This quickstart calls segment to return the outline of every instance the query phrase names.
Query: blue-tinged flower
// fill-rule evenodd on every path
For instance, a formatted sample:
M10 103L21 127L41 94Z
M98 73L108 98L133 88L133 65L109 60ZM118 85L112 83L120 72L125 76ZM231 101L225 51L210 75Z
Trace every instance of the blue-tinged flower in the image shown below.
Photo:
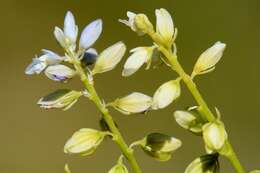
M102 30L102 21L101 19L97 19L86 26L82 32L81 35L79 43L79 47L82 49L86 49L90 47L90 46L94 44L101 34Z
M67 80L72 78L76 73L75 71L68 67L64 65L59 64L57 65L49 66L45 71L45 75L50 79L56 81L65 81L63 82L67 81Z
M96 49L92 48L90 48L86 50L81 60L82 64L85 66L91 65L95 63L98 55L98 51L97 53Z
M64 24L64 35L70 39L71 41L75 43L77 39L78 32L78 28L75 22L75 19L73 15L70 11L68 11L65 17Z
M66 58L62 57L55 53L49 50L44 49L42 50L43 54L41 56L33 58L32 63L28 65L25 71L26 74L30 75L34 74L38 74L42 72L48 65L53 65L58 64Z
M32 63L28 65L25 71L25 72L27 75L38 74L40 73L46 68L47 64L45 62L41 61L36 57L37 58L33 58Z
M74 50L76 47L76 43L75 45L77 38L78 32L78 28L76 24L75 23L75 19L73 15L70 11L68 11L65 17L64 22L64 26L63 30L58 27L55 27L54 34L56 39L63 48L68 48Z

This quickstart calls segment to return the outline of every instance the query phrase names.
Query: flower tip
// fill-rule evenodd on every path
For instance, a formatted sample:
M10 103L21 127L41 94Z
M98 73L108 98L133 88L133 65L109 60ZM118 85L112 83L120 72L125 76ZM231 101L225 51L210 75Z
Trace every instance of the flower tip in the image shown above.
M66 17L73 16L72 12L69 10L66 12Z
M226 44L221 42L222 41L218 41L214 44L217 46L224 49L226 48Z

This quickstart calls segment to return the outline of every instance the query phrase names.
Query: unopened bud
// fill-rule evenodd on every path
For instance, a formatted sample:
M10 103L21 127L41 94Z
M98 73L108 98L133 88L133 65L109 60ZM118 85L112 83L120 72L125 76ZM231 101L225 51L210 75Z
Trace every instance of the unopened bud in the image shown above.
M46 96L41 98L38 102L37 104L41 105L40 106L40 107L48 109L53 108L63 108L63 110L67 110L68 109L75 103L76 103L80 96L82 96L82 92L66 89L60 89Z
M138 30L144 33L154 32L154 29L152 24L149 20L147 16L144 14L137 14L134 19L134 22L137 29Z
M159 133L152 133L148 135L143 139L143 142L141 142L141 146L144 151L151 156L156 159L160 161L168 161L171 157L173 152L179 148L182 144L182 143L180 140L170 136Z
M185 173L218 173L219 169L218 154L208 154L195 159L195 160L191 162L187 168L186 167Z
M72 136L67 142L64 147L64 152L70 154L80 154L83 156L92 154L103 140L106 134L106 133L93 129L83 128L85 129L81 129L73 134Z
M219 120L215 120L217 121L206 123L203 127L203 138L206 145L208 149L215 151L220 151L223 147L227 138L227 134L223 123Z

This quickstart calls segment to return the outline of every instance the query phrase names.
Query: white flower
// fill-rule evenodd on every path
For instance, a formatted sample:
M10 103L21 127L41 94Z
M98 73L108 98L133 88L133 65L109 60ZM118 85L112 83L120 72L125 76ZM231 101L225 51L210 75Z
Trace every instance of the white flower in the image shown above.
M223 147L227 138L228 137L224 127L223 123L218 120L216 120L216 121L208 123L203 126L203 138L206 145L208 149L215 151L220 151Z
M136 72L144 63L148 63L148 66L146 67L149 67L153 53L153 51L155 47L153 46L151 47L138 47L134 49L130 50L130 51L132 54L127 60L125 64L124 65L124 69L122 73L122 76L129 76Z
M155 12L157 20L156 23L156 30L159 35L160 35L163 40L167 42L167 44L171 44L173 38L174 32L174 26L172 18L168 11L162 8L160 9L156 9Z
M100 54L97 58L97 60L94 67L92 71L93 74L106 72L112 70L120 61L125 53L126 49L126 47L124 43L122 42L117 42L117 43L107 48L103 51Z
M220 42L216 42L213 46L209 48L204 52L201 54L196 63L193 70L193 76L197 75L198 74L202 74L207 73L214 70L215 66L221 58L225 49L226 45L226 44Z
M180 85L180 80L176 79L178 80L172 80L165 83L160 86L156 91L153 97L153 103L152 107L154 110L159 109L165 108L166 107L170 104L176 99L180 96L181 92Z
M62 57L55 53L49 50L44 49L42 50L43 54L39 57L34 58L31 64L28 65L25 71L26 74L30 75L34 74L38 74L42 72L48 65L53 65L58 64L66 58Z
M32 63L28 65L25 71L25 72L27 75L38 74L42 72L47 66L47 65L44 61L40 61L37 57L35 58L33 58Z
M67 81L67 80L72 78L76 73L75 71L68 67L64 65L59 64L57 65L49 66L45 71L45 75L50 79L56 81Z
M37 104L41 105L40 106L40 107L48 109L53 108L63 108L63 110L65 110L69 109L72 105L76 103L80 96L82 96L82 92L74 91L75 90L64 89L60 89L56 91L47 95L48 96L43 97L39 100Z
M74 133L71 138L67 141L64 147L64 152L70 154L79 154L83 155L83 156L92 154L103 140L106 134L103 132L93 129L83 128Z
M151 107L152 103L152 98L149 96L145 95L141 93L135 92L132 93L122 98L118 99L117 99L110 105L112 106L116 109L125 114L137 113L141 113L148 110Z
M58 27L55 27L54 34L56 39L60 44L62 47L66 49L69 48L73 50L77 47L76 46L75 44L77 39L78 32L78 28L76 24L75 25L75 20L73 15L69 10L66 14L64 21L64 26L63 30Z
M98 19L92 22L83 29L85 30L83 30L81 35L79 44L80 48L86 49L90 47L90 46L94 44L99 37L102 31L102 20L100 19Z
M133 31L138 32L137 27L136 29L134 18L135 20L136 14L135 13L128 11L127 14L128 20L119 19L119 23L120 22L130 27ZM142 34L144 33L139 33Z

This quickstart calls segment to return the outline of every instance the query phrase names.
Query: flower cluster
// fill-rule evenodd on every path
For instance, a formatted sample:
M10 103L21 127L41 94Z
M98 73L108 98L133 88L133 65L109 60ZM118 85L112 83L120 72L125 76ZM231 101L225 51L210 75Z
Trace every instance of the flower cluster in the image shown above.
M61 82L67 82L77 74L86 87L83 91L79 91L68 89L59 89L41 98L37 103L44 109L59 108L67 110L75 104L81 96L85 96L94 102L103 115L101 120L102 130L98 130L89 128L83 128L75 132L66 143L63 150L67 154L75 154L83 156L92 154L102 142L105 137L109 136L122 146L122 141L118 141L118 134L117 129L113 128L116 124L111 128L111 123L103 116L108 113L107 106L112 106L123 114L142 113L151 110L163 109L180 96L180 79L168 81L162 85L157 89L152 97L146 95L138 92L134 92L122 98L119 98L110 103L105 103L104 99L100 99L94 88L94 75L109 71L115 68L125 54L126 48L125 44L120 41L105 49L99 54L92 46L99 37L102 31L102 20L98 19L92 22L84 28L81 35L77 46L78 30L74 17L71 12L67 12L65 17L63 30L56 26L54 30L54 35L59 44L64 50L64 56L61 56L51 51L44 49L42 55L33 59L32 63L26 68L25 73L29 75L44 73L50 80ZM160 161L166 161L170 159L173 152L181 146L181 141L173 137L159 133L152 133L129 146L126 151L131 150L134 144L138 144L148 155ZM139 66L146 62L148 69L151 63L151 58L157 46L148 47L139 47L130 52L134 52L127 61L126 67L123 72L123 76L128 76L136 71L136 58L141 58ZM117 164L110 169L108 173L118 173L116 172L129 173L122 160L121 155ZM64 169L67 173L71 172L67 164ZM138 29L131 25L132 29L137 31ZM126 158L128 154L123 152L123 154ZM129 12L129 16L134 14ZM138 16L142 18L146 16ZM129 22L122 21L127 24Z
M173 152L180 148L182 144L180 140L174 137L160 133L151 133L129 145L127 145L111 115L108 108L112 107L123 114L133 114L146 113L149 111L163 109L179 98L181 94L181 86L182 82L186 84L197 102L199 106L194 106L184 110L175 110L174 117L177 123L183 128L202 138L205 144L206 154L197 158L189 164L184 173L217 173L219 169L219 156L224 155L228 157L233 154L228 142L228 136L224 124L221 120L220 112L216 109L217 118L210 110L197 89L193 80L195 76L204 74L213 71L223 55L226 45L218 41L212 46L202 53L195 64L191 75L186 74L182 67L179 63L177 57L177 47L175 41L177 37L177 29L174 25L171 15L166 9L155 9L156 21L155 28L147 16L142 13L127 12L128 20L118 20L129 27L140 36L146 35L150 36L153 41L153 45L147 46L139 46L130 50L131 54L126 61L123 68L122 76L127 77L133 75L146 63L146 69L150 69L154 61L158 60L165 65L170 66L172 70L176 71L179 76L175 79L170 80L161 84L151 96L138 92L133 92L123 97L115 99L114 101L107 103L98 95L94 86L94 75L114 69L123 57L126 51L126 47L124 43L120 41L105 49L99 53L92 46L100 36L102 31L102 19L95 20L86 26L83 30L78 41L78 35L79 29L75 21L73 14L69 11L65 17L63 29L55 26L54 35L58 43L64 50L64 54L60 55L50 50L43 49L41 55L33 58L32 63L26 68L25 73L29 75L44 73L50 80L61 82L67 82L72 78L78 74L85 87L82 91L77 91L69 89L59 89L41 98L38 102L39 106L46 109L55 108L59 108L67 110L78 101L81 96L85 96L95 103L102 116L100 122L101 130L89 128L82 128L74 133L68 140L64 147L65 154L74 154L85 156L94 153L105 137L108 136L118 145L122 152L117 162L108 172L111 173L127 173L129 172L122 159L126 158L136 173L141 173L133 153L134 147L139 146L146 154L159 161L168 161L172 156ZM65 165L65 173L72 173L67 165ZM256 173L260 171L255 170L250 173Z
M147 64L146 69L149 69L154 59L160 60L168 66L169 66L181 76L176 79L166 82L159 87L152 98L142 94L136 95L136 97L131 96L131 101L128 102L129 96L117 100L112 104L115 108L128 113L133 113L146 111L151 109L155 110L164 108L179 97L181 92L180 82L184 79L184 83L191 82L188 87L189 89L193 89L193 80L195 76L207 73L213 71L221 58L226 46L227 45L218 41L213 46L209 48L200 55L195 65L191 75L187 75L179 64L177 58L177 47L175 42L177 35L177 29L174 25L172 18L168 11L164 9L155 9L156 21L156 30L146 15L141 13L127 12L128 20L119 20L120 22L125 24L131 28L135 32L140 36L147 34L152 38L154 45L149 47L138 47L131 50L132 55L126 61L122 74L124 76L129 76L135 73L143 64ZM209 172L214 173L218 171L218 155L220 154L227 155L229 149L227 148L226 143L228 137L223 123L220 119L220 116L213 121L209 121L204 115L205 104L191 107L186 110L179 110L175 111L174 116L178 124L182 127L197 135L202 136L205 143L205 147L207 154L193 161L186 169L186 173L201 172ZM133 109L134 105L138 105L140 109L138 111ZM168 156L166 155L158 160L167 160ZM143 147L147 151L152 148ZM122 103L129 106L122 107ZM217 115L220 115L219 111L217 109ZM156 155L154 152L150 155Z

